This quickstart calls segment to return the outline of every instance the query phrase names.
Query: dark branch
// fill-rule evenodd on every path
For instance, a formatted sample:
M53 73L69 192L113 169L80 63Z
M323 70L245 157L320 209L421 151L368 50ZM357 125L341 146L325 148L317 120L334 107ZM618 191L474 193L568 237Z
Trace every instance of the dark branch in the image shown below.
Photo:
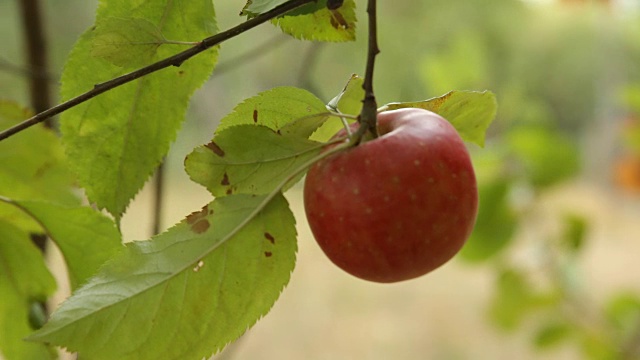
M46 74L48 65L48 52L43 25L42 7L39 0L23 0L19 2L22 20L23 30L25 40L28 69L34 74ZM36 113L41 112L47 109L51 106L50 88L48 80L44 77L38 76L31 76L29 79L30 103ZM49 121L46 126L51 127Z
M167 172L166 159L164 160L156 170L154 188L152 211L153 215L152 228L152 234L155 235L159 234L162 228L162 221L164 206L164 191Z
M0 141L43 121L91 99L107 91L152 73L171 66L180 66L183 62L204 51L272 19L282 15L302 5L316 1L317 0L291 0L265 13L259 15L245 22L230 29L210 37L203 40L197 45L177 54L140 69L113 79L103 83L95 85L93 89L87 92L42 112L29 119L26 120L19 124L0 133Z
M360 123L361 125L356 135L357 142L367 132L371 133L375 137L377 137L376 121L377 117L377 104L374 93L373 86L373 82L375 58L380 51L378 47L377 36L377 25L376 0L368 0L368 6L367 8L369 28L367 62L363 88L365 92L365 96L363 102L363 107L360 116Z
M242 54L227 60L223 63L217 64L214 72L211 76L218 77L237 68L257 60L267 52L275 50L291 38L285 35L279 34L246 52Z

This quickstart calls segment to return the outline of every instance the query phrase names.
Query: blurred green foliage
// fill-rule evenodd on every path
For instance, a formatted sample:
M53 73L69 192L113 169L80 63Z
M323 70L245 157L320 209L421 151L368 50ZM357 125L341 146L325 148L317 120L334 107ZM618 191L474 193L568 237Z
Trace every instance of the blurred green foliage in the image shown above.
M532 345L541 350L553 349L565 344L573 344L586 359L637 359L640 355L632 345L639 329L637 294L615 294L609 305L604 308L587 300L593 290L583 283L579 259L588 243L590 228L588 220L578 213L567 213L557 220L560 231L538 230L539 253L530 255L538 264L527 264L515 258L518 236L530 222L539 199L555 187L580 175L585 159L581 158L581 143L588 128L605 114L625 112L625 108L632 109L635 117L640 115L640 86L640 75L635 64L640 60L638 13L624 16L612 9L587 4L535 6L521 1L491 0L480 2L454 1L423 1L419 12L428 14L424 21L413 25L419 34L417 63L422 90L435 95L452 89L491 90L497 94L499 106L498 117L490 131L486 149L474 152L479 184L480 208L475 230L459 257L467 262L494 267L496 279L494 294L488 309L489 320L504 331L530 331ZM633 121L624 133L626 147L640 152L640 127ZM616 99L623 94L626 102L622 107ZM409 95L416 90L406 84Z
M495 287L492 300L488 307L488 318L498 327L506 331L529 330L532 345L543 350L552 349L567 343L580 349L586 359L640 359L636 339L640 331L640 296L632 291L619 291L602 306L587 302L589 292L598 292L581 283L579 260L584 248L589 246L590 223L578 213L567 213L559 220L561 231L540 237L544 265L533 269L513 259L519 233L530 219L532 208L542 196L564 182L580 175L581 156L580 143L587 127L612 106L627 112L633 117L623 134L626 148L640 154L640 51L640 15L637 10L623 13L595 5L574 6L536 5L518 0L450 1L417 0L400 2L380 1L379 22L381 51L376 68L376 93L380 103L418 100L440 95L452 90L491 90L498 96L499 112L482 152L472 147L479 182L480 206L476 229L459 257L473 264L490 267L495 273ZM277 85L297 85L306 87L328 100L352 73L364 70L363 56L365 43L364 6L362 1L356 1L359 7L358 42L323 47L287 39L280 45L255 57L255 63L215 77L204 101L193 103L194 120L187 126L188 152L194 143L207 143L212 125L242 99ZM91 23L91 15L69 23L67 14L79 12L78 6L91 8L96 2L61 1L50 8L55 70L59 68L76 35ZM279 36L278 28L266 28L226 44L220 62L229 64L238 54ZM24 92L24 78L0 71L0 92L19 100ZM0 28L3 34L12 33L17 26L12 1L0 0ZM216 5L222 29L237 23L238 3L217 1ZM18 64L20 38L6 39L3 57ZM181 172L184 153L174 154L175 170Z

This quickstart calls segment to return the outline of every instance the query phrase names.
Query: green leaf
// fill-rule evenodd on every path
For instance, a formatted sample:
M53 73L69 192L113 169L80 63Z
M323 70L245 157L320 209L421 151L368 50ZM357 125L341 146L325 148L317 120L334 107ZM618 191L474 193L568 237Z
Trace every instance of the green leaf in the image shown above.
M87 207L68 207L50 203L35 201L9 201L27 213L39 223L50 238L59 248L66 262L71 286L74 290L79 285L85 283L90 277L96 273L98 268L121 249L121 236L113 221L109 218Z
M100 22L96 28L94 35L91 53L94 57L104 58L113 64L123 67L141 67L152 62L158 49L166 41L157 25L145 19L132 18L107 17Z
M627 335L632 334L633 331L637 331L637 327L640 322L640 295L636 293L628 291L626 291L615 294L612 298L607 301L604 312L609 322L611 323L624 334Z
M311 137L311 140L315 140L316 136L311 136L313 135L328 123L332 123L335 121L342 124L339 118L332 116L328 113L323 113L315 114L299 118L281 127L278 131L280 134L285 135L293 136L306 139Z
M345 114L355 115L359 115L362 108L362 104L365 94L363 87L364 80L357 75L353 74L340 94L339 94L331 100L327 106L334 111L338 111Z
M16 102L4 99L0 99L0 119L3 119L5 121L19 121L24 120L34 115L32 111L29 109L20 105ZM3 124L4 129L5 124Z
M35 126L27 131L21 133L19 137L11 137L0 142L0 195L9 198L25 198L51 201L70 205L78 203L78 199L73 193L71 187L73 179L64 160L64 155L58 139L53 132L42 126ZM31 116L31 111L13 102L7 101L0 101L0 128L8 128ZM0 204L0 218L17 226L26 231L39 231L39 226L21 212L11 206Z
M566 323L554 321L554 322L547 324L538 330L536 333L533 341L535 346L540 349L548 349L559 345L570 337L574 331L575 328Z
M295 171L320 153L322 149L318 143L299 137L277 133L268 127L249 125L240 125L224 129L217 133L213 140L208 144L197 148L186 158L185 167L192 180L203 185L215 196L221 196L238 193L251 194L266 194L272 192ZM288 186L293 185L305 174L301 173L289 182Z
M315 128L318 122L323 122L328 113L324 103L311 93L305 90L293 87L278 87L263 92L246 100L235 107L233 112L223 118L217 128L216 133L233 126L245 124L262 125L276 131L283 129L286 125L295 121L308 121L312 124L310 130L293 131L290 127L288 133L296 132L300 135L308 137Z
M496 116L497 110L497 105L495 95L488 91L479 92L471 91L451 91L443 96L419 102L389 103L382 108L385 110L392 110L412 107L425 109L437 113L449 121L456 129L460 134L463 140L475 143L480 146L484 146L485 134L489 126Z
M364 98L363 79L353 74L342 91L327 104L327 107L333 111L354 116L359 115L362 107L362 101ZM345 126L341 118L333 117L323 120L320 126L316 126L315 131L309 139L321 142L326 142ZM344 118L347 123L352 123L356 120Z
M566 248L575 253L581 250L584 246L585 240L589 225L587 220L584 216L576 214L566 214L564 217L564 224L563 243L566 247Z
M42 254L31 242L29 236L18 228L6 222L0 220L0 358L8 360L39 359L55 359L54 352L47 345L24 342L24 337L28 336L34 329L30 324L30 315L33 302L44 301L54 292L56 287L54 279L46 268Z
M299 39L333 42L355 41L356 17L355 11L356 5L354 0L345 0L343 4L339 9L331 10L325 7L312 13L294 16L284 16L271 21L281 28L283 32Z
M617 339L613 339L605 334L594 332L585 331L581 334L582 336L580 343L584 359L593 360L609 360L630 359L634 359L636 354L631 354L632 357L621 357L620 347Z
M497 286L489 311L491 320L498 326L505 330L513 330L520 325L522 321L536 301L532 286L528 280L522 273L512 269L508 269L502 271L499 275Z
M502 178L489 182L479 184L479 207L477 220L473 231L463 248L459 254L461 258L467 261L474 262L486 261L500 253L511 241L517 226L517 216L511 208L508 197L510 189L510 180Z
M516 159L522 175L535 186L540 187L550 186L577 174L579 167L579 156L577 146L567 137L555 131L542 127L527 126L512 130L507 135L507 143Z
M176 67L167 68L110 91L63 113L61 120L61 131L68 158L90 200L100 208L105 208L119 220L131 200L164 157L183 120L190 96L209 77L217 58L217 49L212 49ZM97 84L122 74L123 69L105 60L96 58L92 55L94 40L102 23L114 18L130 18L143 19L156 26L165 37L176 39L201 39L215 32L214 11L210 0L182 1L169 0L147 1L143 5L125 0L102 0L97 12L96 29L91 29L83 34L68 58L62 78L62 98L66 100L86 91ZM152 62L172 55L183 49L178 45L165 45L157 49Z
M636 121L637 122L629 122L624 128L622 135L622 140L625 148L635 155L640 157L640 122Z
M28 339L64 346L91 360L201 359L218 351L241 335L270 309L289 280L295 262L296 242L295 221L283 196L279 194L269 202L266 196L232 195L217 199L166 232L148 241L128 243L125 251L102 267L98 275L72 295L52 316L50 322Z

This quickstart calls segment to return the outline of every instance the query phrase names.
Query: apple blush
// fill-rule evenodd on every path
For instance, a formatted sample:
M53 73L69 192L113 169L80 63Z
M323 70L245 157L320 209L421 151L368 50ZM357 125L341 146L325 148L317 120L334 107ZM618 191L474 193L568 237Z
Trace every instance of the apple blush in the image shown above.
M332 262L345 271L359 278L375 282L388 283L412 279L430 272L450 260L462 247L472 231L477 216L478 198L476 179L469 154L460 136L451 124L440 116L428 110L409 108L378 113L378 137L341 152L331 155L312 166L307 175L304 187L304 202L307 219L317 243ZM342 130L335 136L344 136L346 131Z

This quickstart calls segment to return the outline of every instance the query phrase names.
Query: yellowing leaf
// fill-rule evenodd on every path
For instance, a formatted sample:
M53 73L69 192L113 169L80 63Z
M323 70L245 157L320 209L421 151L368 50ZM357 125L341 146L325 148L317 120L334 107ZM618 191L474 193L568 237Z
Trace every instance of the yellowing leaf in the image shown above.
M385 110L390 110L413 107L425 109L437 113L449 121L456 129L460 134L463 140L475 143L480 146L484 146L485 133L487 129L496 116L497 106L495 95L488 91L481 92L469 91L453 91L439 97L423 101L415 102L389 103L381 108Z

